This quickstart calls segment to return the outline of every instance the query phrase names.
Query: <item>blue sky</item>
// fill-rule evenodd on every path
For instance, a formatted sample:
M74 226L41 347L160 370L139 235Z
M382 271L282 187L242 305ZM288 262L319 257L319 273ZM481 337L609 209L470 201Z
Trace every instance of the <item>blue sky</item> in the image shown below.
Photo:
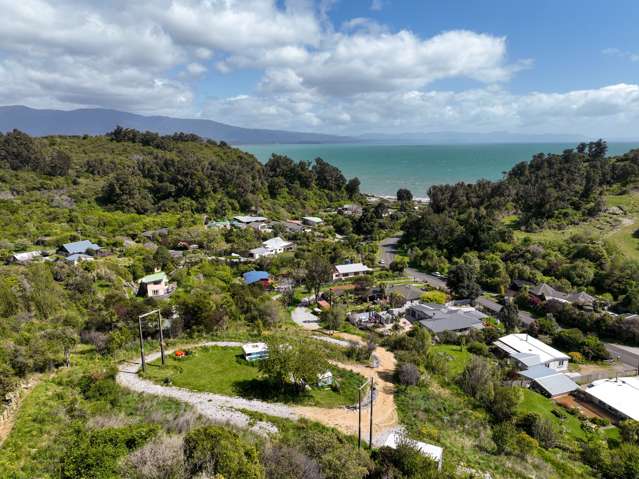
M108 107L139 113L208 118L241 126L290 129L348 134L446 131L556 133L570 133L615 138L638 137L635 126L639 117L639 2L627 0L444 1L422 0L155 0L96 2L74 0L0 0L0 84L0 104L22 104L43 108Z

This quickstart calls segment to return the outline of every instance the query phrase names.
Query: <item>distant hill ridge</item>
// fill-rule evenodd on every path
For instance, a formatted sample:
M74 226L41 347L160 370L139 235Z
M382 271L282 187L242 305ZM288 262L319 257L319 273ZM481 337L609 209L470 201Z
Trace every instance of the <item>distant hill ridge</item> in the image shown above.
M361 141L350 137L304 132L242 128L206 119L183 119L164 116L147 116L109 109L79 109L70 111L35 109L23 106L0 106L0 131L4 132L17 129L34 136L59 135L102 135L112 130L118 125L143 131L152 131L163 135L178 132L194 133L202 137L234 144L325 143L349 143Z

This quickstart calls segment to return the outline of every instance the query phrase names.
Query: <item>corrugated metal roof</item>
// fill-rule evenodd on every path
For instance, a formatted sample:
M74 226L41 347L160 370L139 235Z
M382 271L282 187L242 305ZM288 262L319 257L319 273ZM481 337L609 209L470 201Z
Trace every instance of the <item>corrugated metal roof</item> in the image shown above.
M543 389L552 397L563 395L578 389L580 388L575 382L563 374L558 374L536 379L535 383Z
M451 314L443 319L432 319L419 321L423 326L435 333L446 331L455 331L467 329L472 327L477 328L483 327L483 322L475 318L457 314Z
M530 379L537 379L558 374L559 373L555 370L547 367L543 365L535 365L528 369L519 372L520 375L526 377Z

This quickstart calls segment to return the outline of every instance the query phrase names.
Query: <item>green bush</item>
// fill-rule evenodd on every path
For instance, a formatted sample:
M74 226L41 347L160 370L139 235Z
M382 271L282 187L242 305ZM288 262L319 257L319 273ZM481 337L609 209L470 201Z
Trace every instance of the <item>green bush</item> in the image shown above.
M190 475L202 474L209 475L219 474L226 479L263 479L265 475L264 470L259 461L259 455L255 446L242 440L239 435L231 430L218 426L209 426L193 430L184 437L184 453L186 468Z
M149 425L134 425L122 428L109 428L91 431L85 431L79 425L72 429L71 434L73 435L62 462L60 475L61 479L111 479L117 476L118 461L129 452L139 448L158 432L158 427Z

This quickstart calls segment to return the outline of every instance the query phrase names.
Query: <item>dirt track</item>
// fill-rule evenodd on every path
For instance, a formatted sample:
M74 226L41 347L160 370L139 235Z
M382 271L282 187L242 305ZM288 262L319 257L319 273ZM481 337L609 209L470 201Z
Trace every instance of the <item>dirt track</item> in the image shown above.
M360 374L365 377L374 379L378 391L373 410L373 435L375 439L385 432L398 426L399 422L394 400L394 385L390 380L394 372L396 362L393 354L385 349L378 346L374 353L379 359L379 367L375 369L366 366L341 364L338 366ZM293 408L296 414L338 429L347 434L357 435L358 429L358 411L344 408L335 408L331 409L300 406ZM362 411L362 437L368 440L370 409L365 407ZM359 342L364 342L360 337L344 333L337 333L336 335L348 340Z

